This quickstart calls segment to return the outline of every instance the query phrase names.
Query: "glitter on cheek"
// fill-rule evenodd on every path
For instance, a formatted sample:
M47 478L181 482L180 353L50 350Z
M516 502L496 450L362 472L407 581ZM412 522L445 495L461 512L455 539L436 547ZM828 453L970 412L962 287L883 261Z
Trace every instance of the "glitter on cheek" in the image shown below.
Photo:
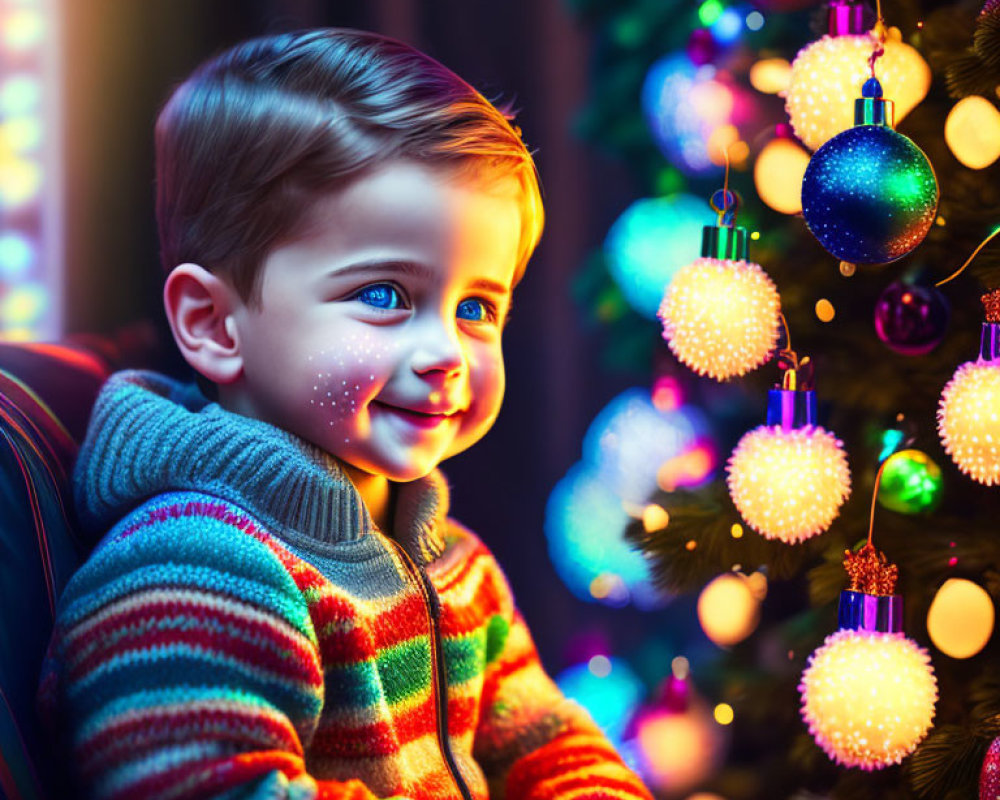
M313 380L310 406L320 409L329 427L336 427L352 419L360 419L368 404L392 376L385 371L386 366L395 362L393 355L399 348L398 337L390 336L375 337L355 334L343 337L336 346L321 349L307 356Z

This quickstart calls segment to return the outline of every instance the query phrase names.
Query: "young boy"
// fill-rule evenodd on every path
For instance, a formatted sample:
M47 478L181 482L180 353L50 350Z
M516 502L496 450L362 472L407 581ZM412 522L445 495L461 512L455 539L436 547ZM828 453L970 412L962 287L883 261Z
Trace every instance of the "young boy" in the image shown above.
M649 798L581 708L563 698L543 669L502 574L483 543L447 517L447 489L436 465L480 440L496 418L504 388L501 336L512 292L541 233L542 210L532 159L505 116L445 67L398 42L353 30L322 30L251 40L209 61L175 91L157 121L158 215L165 268L164 305L178 348L198 374L204 394L155 373L127 372L111 377L97 402L75 476L76 500L83 525L107 534L65 591L40 688L40 707L73 766L76 796L103 798L511 798Z

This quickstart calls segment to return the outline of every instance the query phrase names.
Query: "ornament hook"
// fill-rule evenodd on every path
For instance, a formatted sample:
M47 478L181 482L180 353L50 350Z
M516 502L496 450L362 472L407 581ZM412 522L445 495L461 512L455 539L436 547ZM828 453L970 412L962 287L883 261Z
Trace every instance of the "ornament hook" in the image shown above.
M939 287L955 278L964 271L986 245L995 237L1000 233L1000 226L998 226L986 239L982 241L965 262L954 273L934 285Z

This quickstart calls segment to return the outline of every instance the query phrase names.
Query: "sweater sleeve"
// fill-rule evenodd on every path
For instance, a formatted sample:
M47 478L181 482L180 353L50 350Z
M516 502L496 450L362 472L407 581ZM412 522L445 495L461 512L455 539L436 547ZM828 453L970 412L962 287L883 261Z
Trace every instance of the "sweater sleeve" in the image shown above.
M494 574L493 582L501 607L488 626L486 649L487 664L473 754L487 775L493 800L651 800L651 795L636 775L628 768L582 706L566 698L543 669L527 625L514 605L507 581L491 556Z
M266 542L239 529L232 520L188 514L160 505L135 524L110 533L68 585L60 601L56 625L45 660L39 692L39 709L61 755L69 759L79 796L99 800L265 800L374 800L374 795L359 781L317 781L305 771L304 748L316 730L323 701L323 673L317 641L305 599L286 568Z

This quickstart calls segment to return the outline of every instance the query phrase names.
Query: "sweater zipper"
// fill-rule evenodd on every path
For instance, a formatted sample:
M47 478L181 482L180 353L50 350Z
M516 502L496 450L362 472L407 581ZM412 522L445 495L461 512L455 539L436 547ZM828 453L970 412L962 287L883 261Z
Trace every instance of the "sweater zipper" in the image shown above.
M442 654L443 648L440 626L440 604L433 586L425 572L417 566L399 542L387 536L385 537L399 553L408 572L415 576L425 603L429 621L431 635L429 639L437 732L440 748L449 771L464 800L474 800L459 771L452 752L448 735L447 714L447 687L446 670Z

